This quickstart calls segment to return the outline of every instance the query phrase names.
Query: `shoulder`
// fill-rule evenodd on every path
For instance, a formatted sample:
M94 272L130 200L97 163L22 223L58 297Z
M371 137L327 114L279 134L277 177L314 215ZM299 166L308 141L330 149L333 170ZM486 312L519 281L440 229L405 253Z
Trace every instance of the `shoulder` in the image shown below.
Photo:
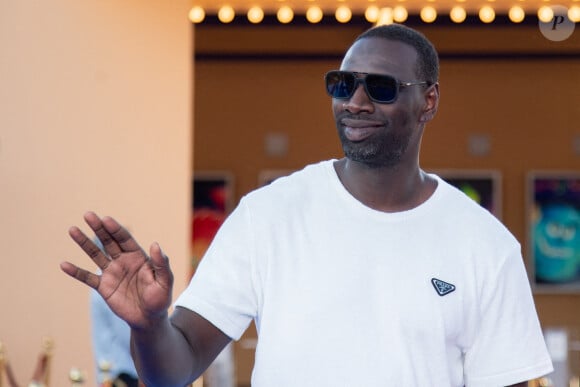
M285 176L280 177L257 189L249 193L242 198L242 201L249 205L262 204L275 200L279 203L283 201L292 201L308 195L320 190L325 181L329 181L333 160L326 160L317 163L308 165L301 169Z
M440 215L445 217L446 221L457 225L456 229L476 235L479 240L485 240L489 243L491 239L496 242L503 240L507 243L520 245L512 234L496 215L491 212L491 208L487 208L477 198L472 196L446 181L437 175L430 174L438 180L437 195L439 199L439 207Z
M492 219L498 219L491 213L490 208L486 208L484 204L479 197L473 195L451 184L436 174L430 174L430 176L436 179L438 183L437 190L439 196L442 200L442 204L453 208L454 212L464 211L473 216Z

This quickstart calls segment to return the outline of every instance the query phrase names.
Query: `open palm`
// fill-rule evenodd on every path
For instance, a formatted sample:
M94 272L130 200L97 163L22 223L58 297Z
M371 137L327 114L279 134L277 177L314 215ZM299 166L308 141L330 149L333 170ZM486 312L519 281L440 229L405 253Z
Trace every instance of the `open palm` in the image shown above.
M138 244L128 231L112 218L106 217L101 219L94 212L90 212L85 215L85 220L102 243L104 249L100 248L77 227L73 227L68 231L71 237L95 263L101 271L100 275L81 268L69 262L63 262L60 267L65 273L97 290L113 311L133 328L147 328L166 316L171 302L173 278L167 258L162 252L158 244L154 243L151 247L149 257Z

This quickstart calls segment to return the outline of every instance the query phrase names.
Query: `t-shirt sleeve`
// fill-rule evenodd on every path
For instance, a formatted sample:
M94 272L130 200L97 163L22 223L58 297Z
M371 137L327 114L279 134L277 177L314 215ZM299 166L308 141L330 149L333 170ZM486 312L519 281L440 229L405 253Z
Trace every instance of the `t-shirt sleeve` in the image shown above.
M493 282L484 284L482 292L479 326L475 333L476 337L471 347L466 350L464 367L466 387L477 387L505 386L540 377L553 371L551 360L547 350L537 315L528 279L518 245L505 260Z
M199 314L209 321L219 329L234 340L238 340L247 328L252 320L256 316L257 300L254 284L255 276L253 237L251 229L249 212L242 199L239 205L226 220L217 233L200 263L189 285L177 299L174 305L189 309Z

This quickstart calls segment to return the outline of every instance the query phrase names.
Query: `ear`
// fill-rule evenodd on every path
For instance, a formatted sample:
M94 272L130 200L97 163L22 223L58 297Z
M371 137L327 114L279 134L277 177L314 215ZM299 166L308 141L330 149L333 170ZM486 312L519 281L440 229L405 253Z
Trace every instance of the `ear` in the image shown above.
M435 83L427 88L425 92L425 104L424 109L419 119L420 122L425 123L433 119L437 111L439 99L439 84Z

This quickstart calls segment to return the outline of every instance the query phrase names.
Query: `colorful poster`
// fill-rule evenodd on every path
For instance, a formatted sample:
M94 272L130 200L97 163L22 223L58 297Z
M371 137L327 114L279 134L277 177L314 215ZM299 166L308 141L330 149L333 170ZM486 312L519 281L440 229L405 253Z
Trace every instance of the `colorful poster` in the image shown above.
M528 183L529 198L528 219L530 238L530 249L534 270L533 274L536 285L540 289L564 291L573 290L580 290L580 174L569 172L535 172L530 175Z
M483 207L493 214L499 219L501 218L501 176L498 171L490 170L442 170L434 172L446 181L459 189Z
M200 172L194 173L193 186L192 216L191 253L192 271L194 272L214 237L224 221L231 209L232 201L232 189L233 179L229 173Z

